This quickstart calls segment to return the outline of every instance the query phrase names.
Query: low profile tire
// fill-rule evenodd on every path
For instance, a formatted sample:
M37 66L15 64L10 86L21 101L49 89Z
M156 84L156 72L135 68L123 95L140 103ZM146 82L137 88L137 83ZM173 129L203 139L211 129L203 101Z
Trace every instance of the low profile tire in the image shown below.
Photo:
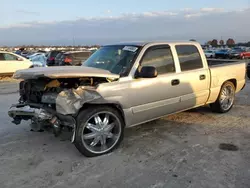
M111 107L105 106L94 106L84 110L80 112L77 118L77 124L76 135L74 144L79 151L81 153L87 157L93 157L105 154L110 152L117 148L120 144L123 139L124 135L124 129L125 125L122 117L120 113L115 109Z
M221 88L221 90L219 94L218 98L215 103L210 104L210 106L213 112L221 113L225 113L229 111L230 111L233 106L235 98L235 87L233 83L229 81L226 81Z

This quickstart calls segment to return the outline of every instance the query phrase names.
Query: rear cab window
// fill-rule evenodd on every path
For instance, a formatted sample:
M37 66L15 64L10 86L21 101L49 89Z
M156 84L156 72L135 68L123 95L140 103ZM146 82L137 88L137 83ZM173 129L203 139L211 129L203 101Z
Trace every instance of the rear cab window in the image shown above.
M156 68L158 75L170 73L174 73L175 71L175 66L174 61L170 47L171 46L165 45L161 45L159 46L155 46L148 48L143 57L141 61L141 66L152 66Z
M192 70L199 69L203 68L203 62L198 49L196 46L192 45L177 45L175 46L176 50L179 60L181 71L187 71Z

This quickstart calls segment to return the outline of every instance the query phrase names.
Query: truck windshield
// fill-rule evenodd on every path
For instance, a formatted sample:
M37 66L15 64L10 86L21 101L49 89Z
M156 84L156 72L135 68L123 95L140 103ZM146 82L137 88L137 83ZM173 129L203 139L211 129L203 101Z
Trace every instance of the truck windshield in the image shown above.
M82 65L84 66L98 68L110 71L111 73L118 74L121 76L126 76L130 70L133 65L135 59L140 50L140 47L136 46L115 45L111 46L106 46L102 47L89 57Z

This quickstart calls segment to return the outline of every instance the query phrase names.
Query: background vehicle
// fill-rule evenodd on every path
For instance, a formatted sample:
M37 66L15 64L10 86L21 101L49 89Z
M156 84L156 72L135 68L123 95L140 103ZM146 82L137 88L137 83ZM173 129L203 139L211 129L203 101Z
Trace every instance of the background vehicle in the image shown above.
M84 61L91 55L91 51L74 51L70 52L65 52L60 58L59 62L59 66L81 66L83 61Z
M32 62L25 58L19 55L13 53L2 51L0 51L0 61L1 67L0 74L3 75L11 75L16 71L22 69L26 69L32 67Z
M243 59L249 59L250 57L250 49L248 49L246 50L242 52L241 51L240 58Z
M45 53L37 52L36 52L32 53L32 54L27 56L27 57L25 58L30 59L38 55L45 55Z
M229 58L231 59L235 58L238 59L242 59L242 54L246 51L242 49L234 49L230 51L229 54Z
M129 127L144 123L167 115L209 104L214 112L223 113L227 112L233 107L235 94L244 88L245 82L245 76L246 68L245 63L239 62L220 64L221 60L215 60L217 66L209 66L213 61L208 61L200 45L194 42L154 42L149 43L132 43L103 46L84 62L83 66L40 68L29 70L17 71L13 78L25 80L20 83L20 103L12 107L8 114L14 119L14 123L19 124L22 119L30 119L34 122L39 122L40 129L43 129L41 122L50 123L56 135L60 133L63 127L67 127L72 130L72 141L80 152L89 157L105 154L118 147L123 138L124 132L124 127Z
M46 64L47 60L46 62L47 59L44 54L37 54L33 56L32 56L29 58L33 65L32 67L44 67L48 66Z
M59 62L62 61L63 55L63 54L66 52L63 51L59 52L56 56L54 60L54 65L53 66L59 66ZM51 65L46 64L49 66L51 66Z
M215 54L215 58L221 58L226 59L224 58L229 58L229 50L225 49L221 49L223 50L216 51Z
M47 57L47 65L50 66L54 66L55 64L55 57L62 51L55 50L51 50L53 51L48 52Z
M215 51L211 50L205 50L204 52L206 57L209 58L214 58L215 56Z

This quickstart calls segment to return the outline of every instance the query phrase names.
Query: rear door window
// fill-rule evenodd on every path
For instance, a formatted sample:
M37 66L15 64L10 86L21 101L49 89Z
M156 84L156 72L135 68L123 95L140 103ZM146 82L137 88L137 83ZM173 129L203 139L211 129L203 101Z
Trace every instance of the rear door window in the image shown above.
M17 56L11 55L13 54L3 53L4 59L7 61L14 61L18 60Z
M198 69L203 68L203 63L199 52L196 46L192 45L176 45L176 49L180 64L181 70L182 71L186 71Z

